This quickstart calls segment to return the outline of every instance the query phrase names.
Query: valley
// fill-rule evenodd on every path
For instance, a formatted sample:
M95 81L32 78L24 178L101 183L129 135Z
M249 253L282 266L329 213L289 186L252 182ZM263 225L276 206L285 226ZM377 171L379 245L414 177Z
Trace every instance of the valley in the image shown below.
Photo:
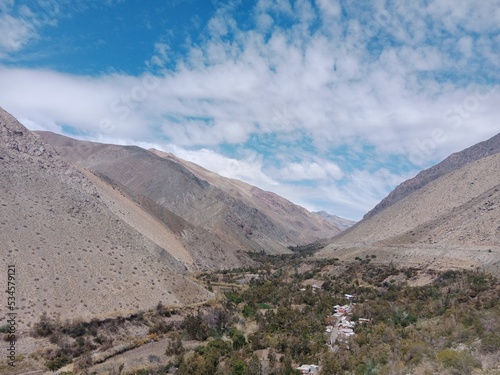
M260 255L252 268L204 272L196 274L197 282L216 293L211 302L178 308L158 302L155 308L126 316L103 320L79 321L62 321L42 315L31 331L20 338L19 348L32 350L31 354L20 354L18 361L19 369L37 371L51 369L67 375L74 373L140 375L174 373L179 374L299 374L297 368L302 365L319 365L320 374L346 373L363 374L371 372L387 374L416 373L456 374L460 373L495 374L499 371L500 338L498 325L500 314L500 285L497 279L479 270L438 271L431 268L401 267L379 264L375 255L346 262L338 260L319 260L301 255ZM353 296L352 308L346 315L346 321L352 323L354 334L350 337L339 337L330 345L329 326L340 321L334 317L335 306L350 304L345 295Z
M319 374L498 374L500 345L498 333L500 257L498 215L500 178L498 172L499 155L491 146L497 138L454 155L453 160L397 187L394 196L356 223L324 212L313 213L277 195L234 179L225 178L176 156L153 149L86 142L46 132L32 133L6 112L1 111L1 221L2 265L16 268L16 309L15 367L0 359L1 374L107 374L118 375L203 374L279 375L315 371ZM10 342L9 325L5 317L0 326L4 342ZM6 306L0 306L0 312L6 317Z
M500 0L341 1L337 0L0 0L0 291L0 375L500 375L500 9Z

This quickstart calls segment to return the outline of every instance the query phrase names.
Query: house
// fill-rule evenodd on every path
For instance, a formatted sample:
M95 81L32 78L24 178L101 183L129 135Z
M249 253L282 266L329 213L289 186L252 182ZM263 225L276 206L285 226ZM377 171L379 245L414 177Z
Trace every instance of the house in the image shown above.
M311 287L313 293L314 293L322 289L322 285L324 284L324 281L319 280L315 279L308 279L302 282L302 287L304 288Z
M315 365L301 365L300 367L296 368L299 371L303 374L318 374L319 372L319 366Z

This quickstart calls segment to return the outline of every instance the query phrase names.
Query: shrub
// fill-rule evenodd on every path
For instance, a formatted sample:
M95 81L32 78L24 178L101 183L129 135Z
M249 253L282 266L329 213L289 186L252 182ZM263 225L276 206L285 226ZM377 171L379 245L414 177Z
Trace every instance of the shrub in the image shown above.
M232 328L230 334L231 338L233 342L233 348L234 350L238 350L244 347L246 343L246 340L244 334L240 331L235 328Z
M184 325L186 332L191 339L195 340L202 341L206 340L209 336L208 331L208 327L202 319L200 315L187 315L184 320Z
M49 370L54 371L55 371L64 366L72 362L70 358L66 355L64 354L60 354L60 355L51 360L45 361L45 365Z
M245 305L243 308L242 312L244 317L247 318L253 317L255 313L254 309L252 309L249 305Z
M495 333L485 335L481 341L481 351L485 353L495 353L500 351L500 335Z
M148 333L151 334L155 334L160 335L168 332L172 330L173 326L172 324L165 324L165 323L161 321L157 321L155 324L148 329Z
M73 338L82 337L80 336L86 335L85 334L87 330L85 326L82 322L76 322L71 324L67 324L62 330L62 332L72 337Z
M45 311L40 317L40 321L34 324L34 332L36 336L38 336L45 337L51 335L55 330L56 332L56 327L54 321L49 318L46 313Z
M445 367L450 368L457 370L462 374L471 374L473 368L480 368L481 366L480 362L466 353L462 351L457 351L449 349L444 349L437 354L438 361L442 363Z
M165 355L169 356L176 355L180 355L184 353L185 352L185 348L184 348L181 340L180 335L176 334L170 341L165 352Z
M228 299L230 301L236 304L238 304L242 302L243 300L243 298L237 294L235 293L230 293L226 294L226 296Z
M7 324L0 327L0 333L9 333L10 331L10 329L11 325L9 324Z

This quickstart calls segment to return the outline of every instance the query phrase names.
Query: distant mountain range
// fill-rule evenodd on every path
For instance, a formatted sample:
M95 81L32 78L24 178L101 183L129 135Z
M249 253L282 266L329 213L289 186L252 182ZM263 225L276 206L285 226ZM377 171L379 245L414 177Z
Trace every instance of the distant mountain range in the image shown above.
M254 264L248 252L265 252L271 254L290 253L289 246L302 245L340 233L340 229L326 220L274 194L236 180L225 178L172 155L133 146L119 146L80 141L48 132L32 133L5 111L0 108L0 234L2 265L15 264L22 279L20 300L27 312L22 323L33 322L44 311L65 318L88 318L131 312L152 307L160 301L168 305L182 305L206 300L214 296L185 276L191 271L244 267ZM0 305L0 315L4 316L5 305Z
M420 173L414 178L404 182L360 221L355 225L333 238L328 246L321 250L318 256L335 256L343 259L362 258L373 255L380 259L400 264L440 268L457 267L483 267L500 273L500 134L495 137L452 155L437 165Z
M354 225L357 222L350 220L334 215L330 214L324 211L318 211L313 213L325 219L338 228L343 231Z

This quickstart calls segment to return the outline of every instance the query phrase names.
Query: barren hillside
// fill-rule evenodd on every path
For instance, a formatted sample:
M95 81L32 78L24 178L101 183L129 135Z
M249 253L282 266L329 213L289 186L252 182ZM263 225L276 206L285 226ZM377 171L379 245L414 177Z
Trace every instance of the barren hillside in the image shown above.
M0 236L2 269L6 269L8 264L16 266L18 316L22 325L37 320L43 311L53 314L59 314L61 318L86 318L126 313L152 307L160 301L166 304L181 304L201 301L210 298L211 294L180 274L186 270L184 264L152 241L142 235L108 209L104 203L97 187L86 177L57 155L55 151L38 136L30 132L7 113L0 108ZM5 304L0 304L0 316L5 316Z
M312 213L274 193L270 192L264 191L256 187L235 179L226 178L207 170L199 165L183 160L169 153L165 153L157 150L151 149L150 151L162 157L175 161L188 169L199 178L205 180L215 187L225 192L235 199L241 200L250 206L255 207L270 217L282 227L287 229L291 232L296 230L297 226L302 229L296 232L295 244L303 244L318 239L327 237L340 232L339 226L325 218Z
M312 212L316 215L326 220L343 231L349 228L355 224L357 222L350 220L334 215L332 215L324 211L319 211L317 212Z
M485 157L500 153L500 134L497 135L488 140L479 143L466 149L451 155L441 162L430 168L422 171L413 178L403 182L398 186L385 198L370 211L365 215L365 219L371 217L417 190L436 179L450 172L458 169L468 164Z
M289 253L287 246L306 243L338 233L338 228L273 193L265 192L242 182L224 178L195 165L166 154L154 153L137 147L127 146L106 145L79 141L50 133L40 132L42 136L57 149L59 153L75 163L87 169L127 195L153 215L169 225L172 230L182 224L183 228L190 227L191 233L185 247L191 252L191 245L203 244L205 254L213 254L217 268L227 265L227 261L235 257L244 261L246 251L264 251L270 253ZM168 218L176 218L169 222ZM184 238L186 232L181 232Z
M500 271L500 155L497 153L466 164L459 168L441 176L376 214L363 220L355 226L333 239L331 244L322 250L320 255L338 255L349 256L376 254L393 260L400 256L399 261L404 262L417 260L422 263L447 258L450 264L466 266L483 266ZM446 266L446 262L442 262L442 266Z

